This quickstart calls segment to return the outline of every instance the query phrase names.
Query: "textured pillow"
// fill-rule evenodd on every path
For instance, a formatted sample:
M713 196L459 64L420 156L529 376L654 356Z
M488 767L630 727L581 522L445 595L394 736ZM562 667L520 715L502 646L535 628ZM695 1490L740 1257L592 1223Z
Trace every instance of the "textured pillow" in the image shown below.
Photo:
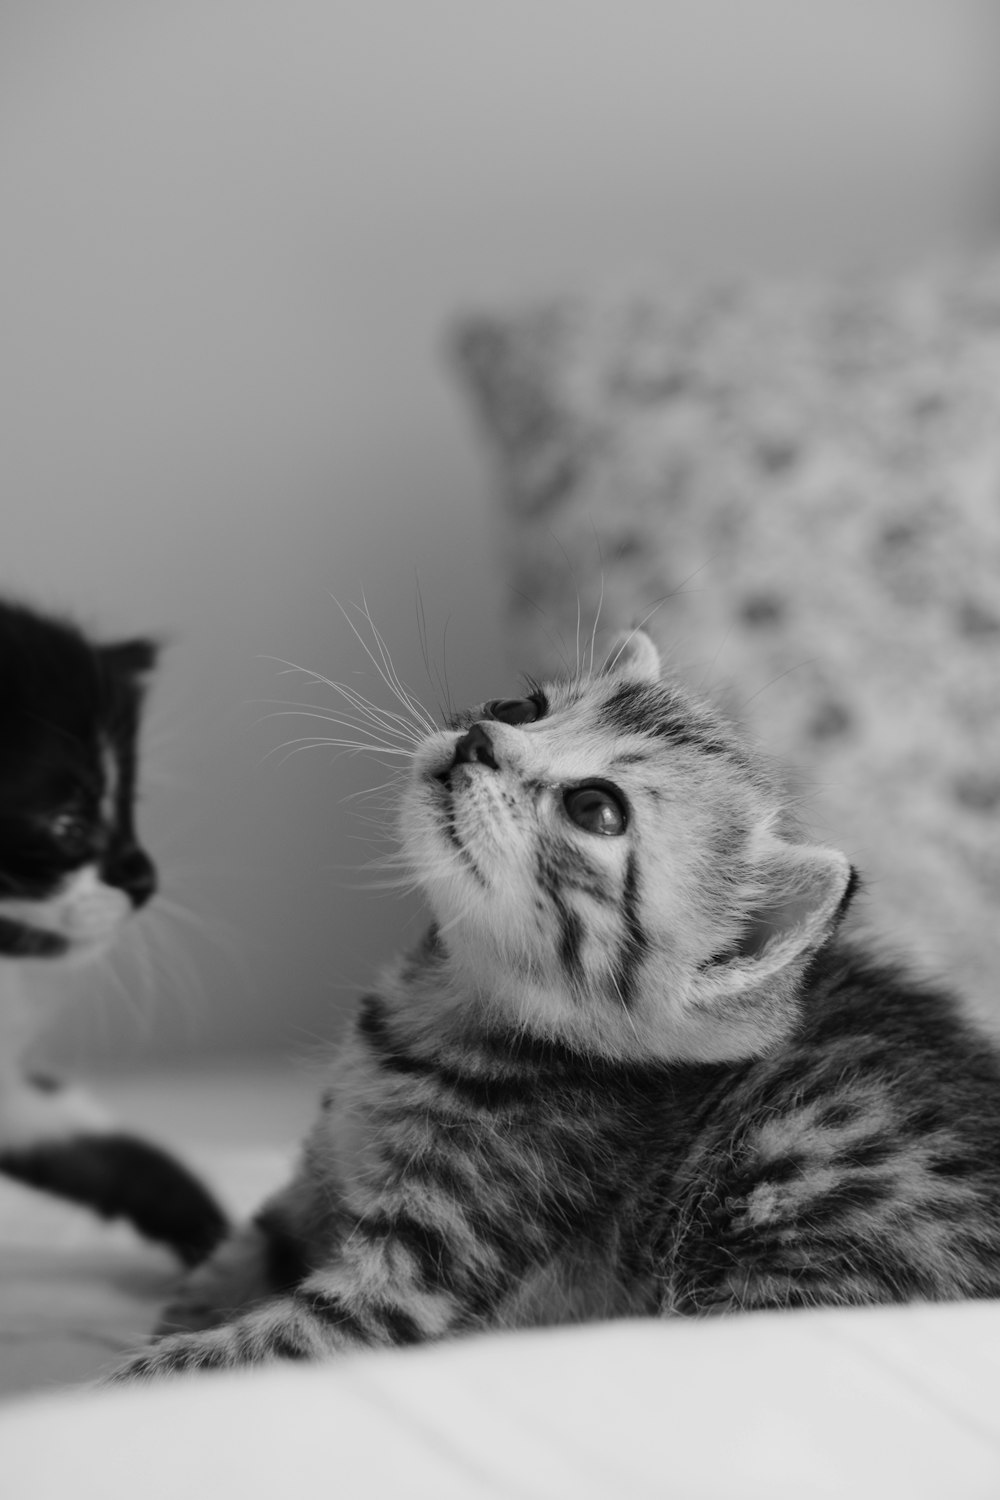
M469 319L459 331L458 354L498 460L505 531L512 659L535 670L575 656L578 627L584 653L600 604L602 629L635 623L657 605L648 626L684 677L721 700L798 773L818 835L848 850L867 876L869 913L888 936L1000 1016L1000 262L976 261L885 278L677 284L650 296L557 302L517 316Z

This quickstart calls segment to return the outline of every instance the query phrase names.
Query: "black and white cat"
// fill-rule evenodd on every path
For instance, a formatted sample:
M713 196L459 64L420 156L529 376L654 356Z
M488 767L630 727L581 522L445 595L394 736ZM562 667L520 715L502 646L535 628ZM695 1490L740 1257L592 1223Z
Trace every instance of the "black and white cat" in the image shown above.
M54 966L74 965L107 951L124 921L150 899L157 886L155 865L138 842L133 823L138 733L144 683L156 663L155 644L141 638L108 645L93 644L76 625L0 600L0 1171L33 1186L86 1205L105 1217L125 1217L146 1237L168 1244L187 1265L208 1255L227 1227L221 1209L191 1173L160 1148L118 1130L97 1103L83 1091L26 1071L23 1059L49 1017L46 988Z

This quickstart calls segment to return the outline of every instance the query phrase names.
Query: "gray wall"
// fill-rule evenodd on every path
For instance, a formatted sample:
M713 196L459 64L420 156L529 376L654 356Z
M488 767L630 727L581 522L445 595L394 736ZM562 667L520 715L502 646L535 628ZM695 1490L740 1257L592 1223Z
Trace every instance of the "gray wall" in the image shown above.
M457 700L506 692L512 681L497 628L502 585L492 566L486 489L466 414L441 356L441 333L456 310L610 281L677 257L743 250L796 255L844 245L921 243L990 202L992 61L976 0L508 0L488 6L468 0L87 0L5 0L0 16L0 437L3 470L1 583L115 632L153 628L172 640L151 707L142 826L163 868L168 902L142 920L113 969L89 978L54 1045L78 1062L228 1049L307 1053L335 1028L337 1011L383 952L415 929L414 903L358 888L372 833L341 804L346 793L384 779L381 768L321 751L267 754L315 721L267 718L269 700L324 702L264 658L273 655L361 683L366 661L332 599L369 602L407 680L434 699L415 636L418 580L437 666L448 621L448 675Z

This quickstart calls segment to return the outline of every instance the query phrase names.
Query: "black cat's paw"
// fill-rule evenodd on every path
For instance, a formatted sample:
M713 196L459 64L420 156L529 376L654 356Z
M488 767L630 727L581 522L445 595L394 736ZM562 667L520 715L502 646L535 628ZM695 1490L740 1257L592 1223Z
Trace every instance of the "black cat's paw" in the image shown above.
M82 1133L65 1139L45 1141L0 1154L0 1170L33 1187L87 1206L105 1218L127 1218L142 1236L170 1246L186 1266L196 1265L212 1252L228 1231L228 1220L212 1195L187 1168L159 1147L124 1133Z

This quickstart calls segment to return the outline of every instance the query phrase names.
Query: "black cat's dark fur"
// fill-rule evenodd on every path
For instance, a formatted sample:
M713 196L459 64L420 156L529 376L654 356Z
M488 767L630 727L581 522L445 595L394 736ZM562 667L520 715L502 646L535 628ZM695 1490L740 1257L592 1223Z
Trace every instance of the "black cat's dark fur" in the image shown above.
M145 638L104 645L92 643L77 626L16 603L0 601L0 1171L35 1187L86 1205L105 1217L125 1217L144 1235L170 1245L186 1264L194 1264L212 1249L226 1229L225 1217L209 1193L188 1170L161 1149L111 1127L81 1092L24 1071L23 1056L45 1018L32 993L39 967L89 958L110 946L123 919L146 904L156 890L156 867L138 840L134 825L138 735L145 679L155 666L157 647Z

